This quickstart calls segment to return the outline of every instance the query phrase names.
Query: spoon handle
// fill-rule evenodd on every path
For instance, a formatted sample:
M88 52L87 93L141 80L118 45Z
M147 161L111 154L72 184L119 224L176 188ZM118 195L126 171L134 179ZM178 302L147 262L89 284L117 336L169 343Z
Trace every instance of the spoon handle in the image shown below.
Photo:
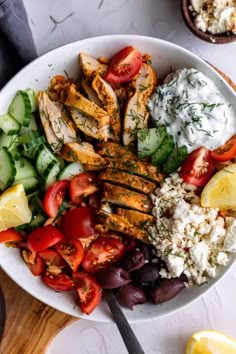
M125 344L129 354L145 354L133 331L128 322L120 307L120 306L115 297L112 290L107 290L105 291L104 292L104 296L107 302L114 319L115 322L119 330L123 340Z

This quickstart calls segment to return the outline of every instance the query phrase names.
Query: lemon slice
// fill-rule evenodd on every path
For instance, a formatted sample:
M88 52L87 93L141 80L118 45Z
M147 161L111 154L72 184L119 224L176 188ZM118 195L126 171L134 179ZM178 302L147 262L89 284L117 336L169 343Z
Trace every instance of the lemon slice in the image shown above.
M30 222L32 217L32 213L28 205L28 200L24 188L22 184L18 184L9 188L0 195L0 231L2 231L12 227L15 227Z
M202 207L211 207L218 208L222 210L231 209L236 209L236 164L231 164L215 174L206 185L203 190L201 196L201 203Z
M193 335L189 340L187 344L186 350L186 354L236 354L236 342L234 339L227 336L221 333L211 330L207 330L205 331L201 331L197 333L193 334Z

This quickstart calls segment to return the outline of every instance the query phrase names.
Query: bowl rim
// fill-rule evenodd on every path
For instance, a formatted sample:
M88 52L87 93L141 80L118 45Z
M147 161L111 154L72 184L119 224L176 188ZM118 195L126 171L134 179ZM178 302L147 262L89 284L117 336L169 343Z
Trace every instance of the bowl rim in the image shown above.
M204 32L197 28L194 24L192 19L191 12L188 7L190 6L189 0L181 0L181 10L184 21L186 25L192 33L201 39L212 44L227 44L236 41L236 34L231 33L227 35L227 31L225 34L212 34L209 32Z
M207 66L209 71L214 73L224 84L236 99L236 93L231 87L222 77L216 70L212 68L210 64L205 61L197 55L186 49L178 45L171 42L153 37L128 34L112 34L110 35L97 36L80 40L75 41L56 48L44 54L28 64L12 77L0 92L0 102L1 100L2 92L14 83L14 80L29 70L33 66L36 61L40 61L42 58L46 58L52 54L60 50L64 51L74 47L79 43L88 43L96 41L109 40L139 40L154 42L161 44L167 45L177 50L181 50L182 53L187 55L193 59L197 60L205 66ZM176 309L171 309L157 316L153 315L148 316L142 319L127 319L131 323L135 323L148 322L152 320L173 314L177 312L199 299L203 295L205 294L217 284L220 279L226 275L231 268L235 262L235 257L224 272L220 274L212 285L204 290L202 293L198 294L194 297L189 299L184 303L179 305ZM32 295L28 288L25 284L20 284L20 282L12 278L9 274L8 269L6 269L4 265L2 265L0 259L0 266L12 280L28 293L40 301L58 310L71 315L69 312L64 311L59 308L52 305L48 299L42 298L39 293L38 296ZM78 311L78 318L82 318L94 321L97 321L109 323L113 321L112 317L107 316L100 319L91 317L86 315L82 315Z

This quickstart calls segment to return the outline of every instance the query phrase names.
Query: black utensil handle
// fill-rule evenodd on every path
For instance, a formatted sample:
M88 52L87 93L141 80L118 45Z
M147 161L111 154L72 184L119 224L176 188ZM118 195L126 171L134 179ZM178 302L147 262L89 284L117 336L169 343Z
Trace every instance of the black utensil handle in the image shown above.
M133 331L128 322L120 307L119 303L117 302L116 298L113 293L112 290L106 290L105 292L104 290L104 295L109 307L114 319L122 337L127 349L129 354L145 354Z

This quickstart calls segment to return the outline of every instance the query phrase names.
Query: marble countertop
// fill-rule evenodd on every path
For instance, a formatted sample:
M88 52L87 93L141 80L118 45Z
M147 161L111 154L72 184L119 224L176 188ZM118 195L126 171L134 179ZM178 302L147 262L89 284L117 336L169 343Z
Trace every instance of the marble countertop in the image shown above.
M225 45L217 45L206 43L193 36L185 26L182 19L180 11L179 0L44 0L38 1L24 0L25 5L28 12L30 24L39 54L42 54L54 48L73 41L89 37L107 34L138 34L161 38L183 46L216 66L223 71L236 82L235 58L236 54L236 42ZM133 329L142 344L146 354L182 354L189 336L194 332L205 329L213 329L224 332L236 338L236 309L235 305L236 283L236 264L225 277L212 289L200 299L179 312L160 319L141 324L132 325ZM58 335L47 350L47 354L87 354L126 354L127 352L115 324L102 324L85 320L79 320L69 326Z

